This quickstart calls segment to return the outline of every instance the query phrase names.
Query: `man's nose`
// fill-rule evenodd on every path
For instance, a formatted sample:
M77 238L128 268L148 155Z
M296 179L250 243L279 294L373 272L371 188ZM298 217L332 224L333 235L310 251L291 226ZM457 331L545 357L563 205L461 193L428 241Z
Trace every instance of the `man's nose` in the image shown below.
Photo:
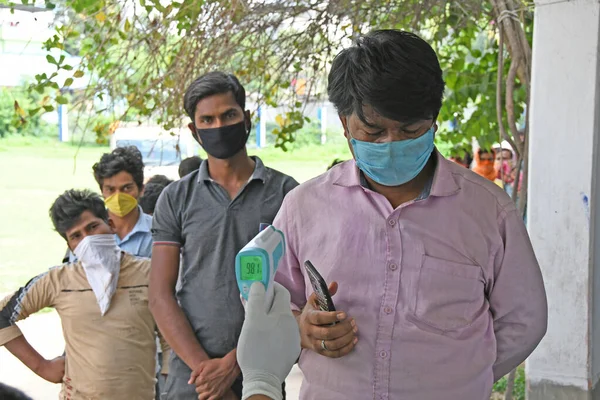
M227 125L223 119L219 118L215 118L213 126L213 128L219 128Z
M81 232L80 240L79 243L84 240L87 236L90 236L90 234L86 232Z

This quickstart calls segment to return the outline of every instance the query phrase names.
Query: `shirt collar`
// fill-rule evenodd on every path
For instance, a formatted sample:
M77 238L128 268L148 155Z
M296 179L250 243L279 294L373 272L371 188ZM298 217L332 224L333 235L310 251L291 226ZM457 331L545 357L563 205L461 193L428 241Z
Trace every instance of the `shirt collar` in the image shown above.
M248 181L249 182L253 180L260 180L264 183L266 180L266 168L260 158L256 156L250 156L255 162L255 167L253 172ZM201 164L198 171L198 182L211 182L214 180L209 176L208 165L208 159L204 159Z
M149 215L144 213L142 208L138 205L139 215L138 220L133 228L123 239L121 243L126 241L131 238L134 234L138 232L149 233L151 232L152 222L152 217Z
M433 156L437 157L437 163L433 178L431 181L429 195L440 197L449 196L458 192L460 188L457 184L449 167L450 161L447 160L435 149ZM340 168L336 168L330 172L336 175L333 180L334 185L348 187L361 186L361 174L353 159L342 164Z

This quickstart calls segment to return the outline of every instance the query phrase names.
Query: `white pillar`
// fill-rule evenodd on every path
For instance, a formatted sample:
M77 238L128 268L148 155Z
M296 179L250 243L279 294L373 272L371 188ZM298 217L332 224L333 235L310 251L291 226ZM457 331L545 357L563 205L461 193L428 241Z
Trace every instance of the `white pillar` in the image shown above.
M267 109L266 105L262 105L261 107L260 118L259 125L260 123L260 147L266 147L267 145L266 139L267 135L266 136Z
M530 129L530 181L528 211L528 223L530 234L545 280L549 306L549 322L547 335L527 362L528 400L572 400L600 398L600 390L596 390L600 369L600 253L600 207L599 194L600 176L598 172L599 122L598 58L600 10L599 0L575 0L558 2L554 0L537 0L535 11Z
M320 122L321 132L321 143L323 146L326 142L327 138L328 114L328 109L327 104L325 104L321 106L320 111L321 118Z
M59 141L64 142L68 142L70 139L69 129L68 122L68 106L62 104L58 106L58 117L59 137Z

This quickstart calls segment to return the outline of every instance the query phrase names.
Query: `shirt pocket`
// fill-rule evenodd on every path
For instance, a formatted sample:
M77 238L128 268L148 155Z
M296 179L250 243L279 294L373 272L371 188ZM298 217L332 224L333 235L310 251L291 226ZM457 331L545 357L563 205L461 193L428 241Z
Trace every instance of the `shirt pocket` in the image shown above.
M444 260L424 255L422 261L417 283L416 300L414 304L413 317L430 327L434 328L443 332L459 330L468 326L474 321L481 310L484 303L484 281L481 269L479 266Z

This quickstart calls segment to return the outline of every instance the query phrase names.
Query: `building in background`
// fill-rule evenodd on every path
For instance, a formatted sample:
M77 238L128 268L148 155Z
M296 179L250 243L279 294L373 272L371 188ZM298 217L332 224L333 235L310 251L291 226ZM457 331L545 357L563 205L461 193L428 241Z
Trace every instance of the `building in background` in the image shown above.
M12 90L24 90L25 86L35 82L35 75L46 73L48 77L56 71L56 67L48 62L46 58L50 53L57 60L63 55L68 64L75 66L80 63L80 59L65 52L57 50L48 53L43 47L43 43L49 38L54 35L53 24L55 16L54 12L45 8L42 1L41 5L28 5L14 4L12 11L10 6L0 5L0 63L2 70L0 77L0 88L8 88ZM63 133L62 138L68 139L66 124L66 108L60 106L58 112L44 114L43 119L50 123L62 126ZM72 72L61 70L58 73L58 82L63 81L72 75ZM85 86L85 80L77 78L71 86L72 89L78 89Z

